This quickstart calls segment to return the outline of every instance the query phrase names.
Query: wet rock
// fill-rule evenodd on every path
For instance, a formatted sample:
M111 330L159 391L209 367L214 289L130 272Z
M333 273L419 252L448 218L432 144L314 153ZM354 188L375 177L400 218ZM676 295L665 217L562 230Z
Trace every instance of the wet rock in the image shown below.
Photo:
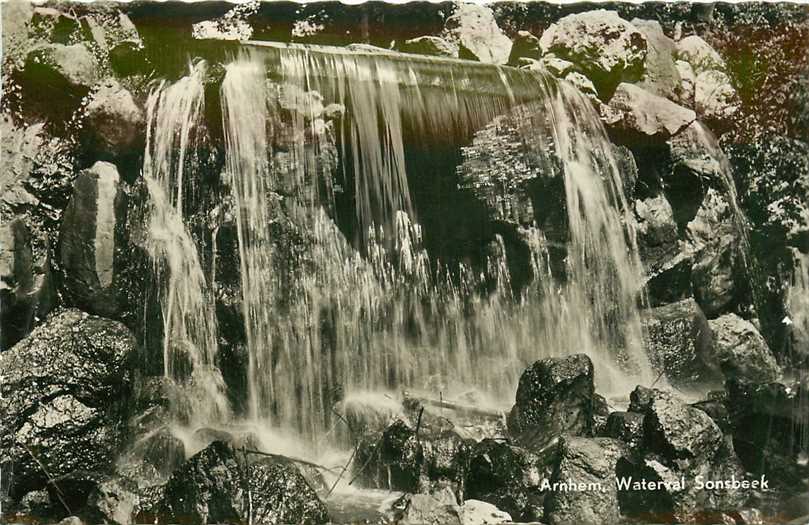
M358 446L357 459L354 463L356 468L364 466L363 470L357 473L364 484L371 487L416 492L420 486L422 468L424 461L424 449L413 430L403 420L396 420L381 436L372 434L364 437Z
M540 60L542 54L539 39L528 31L518 31L516 36L514 37L508 61L509 65L519 65L522 59Z
M621 518L615 481L617 461L627 452L624 444L619 440L608 438L583 438L566 436L559 443L559 463L549 483L591 484L592 490L576 491L551 490L546 500L544 520L553 525L596 525L604 523L618 523Z
M634 133L644 137L654 137L662 140L666 140L684 129L695 120L696 116L694 112L662 97L653 94L633 84L621 83L617 88L609 103L608 109L602 112L602 117L611 128L623 133Z
M129 388L127 363L135 350L135 338L122 324L73 310L66 310L55 314L10 350L0 354L0 368L3 372L0 408L7 429L0 437L0 463L5 471L14 471L10 492L12 498L18 498L29 491L45 488L47 478L42 469L43 465L52 478L60 479L59 486L66 498L83 504L96 479L114 466L122 436L123 402L127 397Z
M570 72L574 71L576 65L572 62L557 57L551 53L552 54L546 54L541 57L538 62L543 68L558 78L562 78Z
M655 307L680 301L694 296L691 281L693 260L690 254L683 251L678 251L670 258L660 261L651 261L645 258L643 261L647 270L647 280L645 285L650 306ZM667 251L661 250L658 254L664 258L668 255Z
M462 495L464 491L464 485L474 440L462 438L456 431L449 429L443 429L436 432L430 432L420 439L424 450L424 473L431 486L448 487L454 490L456 494Z
M543 54L552 53L557 57L575 63L587 77L593 81L603 100L608 99L617 85L622 81L632 82L640 79L643 72L643 67L647 52L647 43L643 34L613 11L601 10L595 10L566 16L545 30L540 38L540 44Z
M647 352L655 368L663 372L672 384L678 386L691 386L706 382L722 380L709 365L713 350L713 343L711 329L705 316L698 304L692 298L675 303L647 310L643 315L643 323L648 335Z
M682 79L674 60L676 49L674 41L665 35L659 22L649 20L633 19L630 23L643 34L647 42L647 52L643 76L640 83L643 88L654 94L679 103L681 97Z
M649 405L644 417L644 449L658 454L673 464L680 460L690 463L700 463L711 457L717 450L723 441L723 435L719 428L707 414L676 399L673 394L665 392L656 392Z
M643 424L644 414L635 412L622 412L618 411L610 414L605 427L603 436L619 439L628 445L633 448L638 446L642 442L643 436Z
M555 449L539 456L524 449L490 439L485 439L476 445L472 452L469 471L467 475L465 497L490 503L508 513L516 520L535 520L541 518L544 496L540 487L542 479L550 477L553 467Z
M89 518L91 522L115 525L130 525L134 523L134 517L139 505L139 498L137 494L137 488L131 481L118 477L111 477L97 484L91 492L83 514Z
M93 144L92 149L97 158L112 160L131 153L142 140L142 135L145 128L145 117L143 111L136 103L131 93L114 80L108 79L102 83L92 96L86 108L87 122L87 128L90 133L88 138Z
M476 500L470 499L465 501L459 508L459 514L461 525L493 525L503 523L511 522L513 518L507 513L502 511L492 504Z
M766 342L753 324L733 314L726 314L716 319L710 320L709 324L714 336L714 350L709 359L712 364L722 371L726 378L736 378L759 382L772 382L778 380L781 374L780 369Z
M575 71L570 71L564 77L564 79L573 85L582 93L595 99L597 98L597 91L592 81L582 74Z
M601 436L605 430L610 413L610 406L606 399L601 395L596 393L593 397L593 427L591 432L592 436Z
M407 53L454 58L458 58L458 49L457 45L443 38L435 36L422 36L405 41L400 48L401 51Z
M459 49L458 57L492 64L507 64L512 45L511 41L498 26L491 8L486 6L467 3L457 3L453 12L446 20L442 37L457 45Z
M631 412L645 414L651 405L653 399L660 391L656 389L649 388L639 385L630 393L630 403L627 411Z
M556 437L562 434L587 435L593 431L593 398L594 394L593 373L593 364L585 354L577 354L564 358L549 358L538 361L524 371L520 379L516 395L516 402L508 418L508 428L510 433L526 446L538 450L546 446Z
M185 523L201 524L223 522L239 522L247 519L249 512L255 522L272 524L291 523L324 523L329 520L325 507L297 469L293 465L283 462L265 460L251 461L246 465L241 463L233 449L224 443L216 441L189 459L167 482L161 506L161 520L180 520ZM245 496L249 490L251 497L249 502Z
M106 162L98 162L79 175L74 183L73 195L63 217L60 234L60 259L64 276L63 286L67 295L74 303L91 312L113 317L119 309L115 296L114 280L115 274L116 233L121 226L120 222L125 208L124 194L118 172L114 165Z
M72 45L54 44L47 44L34 48L26 58L25 73L30 82L47 86L53 86L54 84L79 96L83 96L98 79L98 65L90 50L82 43Z

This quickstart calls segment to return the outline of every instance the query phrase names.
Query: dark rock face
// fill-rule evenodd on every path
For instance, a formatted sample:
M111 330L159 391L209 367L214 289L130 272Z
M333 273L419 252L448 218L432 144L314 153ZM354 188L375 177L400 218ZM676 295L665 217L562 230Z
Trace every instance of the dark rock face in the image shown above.
M82 172L75 182L73 195L63 217L60 236L60 258L63 271L65 292L76 304L94 313L113 317L119 310L113 285L115 274L116 233L119 229L125 207L124 195L118 172L114 165L106 162L97 162L90 168Z
M780 368L765 341L753 324L733 314L727 314L708 322L714 337L714 348L709 360L723 373L726 378L736 378L765 383L775 381L781 376Z
M178 520L183 523L238 523L248 519L252 507L252 517L258 523L278 524L291 523L313 524L328 522L328 515L324 505L294 465L266 460L255 461L238 458L233 449L224 443L215 441L205 449L192 457L172 475L166 486L161 506L167 523Z
M480 500L494 505L508 513L516 520L534 521L543 515L544 495L540 488L541 480L550 477L553 467L555 449L543 455L536 455L524 449L489 439L485 439L476 445L472 451L469 469L466 480L466 498Z
M32 50L26 61L26 72L30 74L46 76L72 90L79 95L85 94L98 78L97 63L94 57L85 44L80 43L68 46L61 44L49 44Z
M745 468L755 475L765 474L780 492L790 494L803 489L808 469L799 465L797 458L801 437L807 430L807 420L805 416L805 387L787 389L782 383L766 383L758 384L731 378L726 384L728 395L727 406L733 429L733 443Z
M564 358L550 358L538 361L526 370L520 378L516 396L516 403L508 418L508 428L510 433L517 437L518 441L533 449L540 449L562 434L587 435L593 431L593 402L594 390L592 361L583 353Z
M722 441L722 433L710 417L703 412L680 402L670 394L660 392L654 396L644 418L644 445L648 450L659 454L673 461L680 460L701 460L713 453Z
M643 436L643 428L644 414L635 412L619 412L610 413L604 432L605 436L619 439L631 447L636 447L642 442Z
M523 59L540 60L542 53L539 38L527 31L519 31L513 41L508 63L510 65L520 65Z
M616 86L622 81L632 82L640 79L647 52L647 42L643 34L613 11L600 10L565 16L546 30L540 38L540 45L544 55L552 54L556 57L575 63L587 77L593 81L602 99L608 100Z
M594 488L599 486L602 490L587 490L580 492L550 491L546 499L544 520L553 525L597 525L605 523L618 523L621 519L615 478L617 461L626 453L626 446L618 439L565 437L559 443L559 461L550 483L592 483Z
M708 364L713 351L713 342L711 329L701 309L693 299L687 299L679 302L651 309L644 312L643 321L648 335L647 350L653 364L658 370L663 371L672 384L686 386L708 381L717 381L721 379Z
M67 310L53 316L10 350L0 354L0 364L4 377L0 407L7 430L3 435L2 460L4 471L14 473L11 483L11 498L18 498L30 491L45 487L47 478L42 469L42 465L52 477L60 479L59 486L69 502L83 503L93 480L112 468L122 439L122 408L117 401L127 399L129 383L126 363L135 350L135 339L123 325L74 310Z
M414 492L418 490L424 457L424 450L415 433L403 420L397 420L380 436L372 434L365 437L359 446L355 466L360 467L367 464L361 473L361 477L366 485Z
M87 506L82 513L92 522L101 522L113 525L129 525L133 523L133 518L139 505L139 499L136 485L128 480L118 477L111 477L98 483L93 489L89 496Z

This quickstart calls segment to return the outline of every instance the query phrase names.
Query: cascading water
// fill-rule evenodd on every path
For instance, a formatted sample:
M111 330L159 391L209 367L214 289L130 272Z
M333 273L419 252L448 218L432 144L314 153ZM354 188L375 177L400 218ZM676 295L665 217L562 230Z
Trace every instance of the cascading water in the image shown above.
M181 386L174 408L179 422L193 427L223 421L230 416L222 377L214 363L217 346L217 326L210 289L203 271L195 243L183 222L183 206L189 184L193 184L195 136L202 125L204 62L199 62L192 69L191 73L172 85L161 83L151 93L147 102L147 130L143 174L150 197L147 249L154 264L161 292L161 308L163 323L163 355L164 375Z
M529 362L547 356L586 352L596 361L603 388L625 391L629 385L619 383L630 372L633 384L652 378L644 351L638 309L641 268L613 149L589 100L571 87L540 73L455 61L404 58L400 56L316 52L272 46L230 63L221 91L226 142L226 170L231 182L238 228L244 315L250 364L248 393L251 418L293 428L313 438L327 426L333 402L361 391L415 389L446 395L474 390L506 404L512 397L520 373ZM530 124L522 130L525 155L546 155L551 150L562 161L569 229L565 276L551 275L543 234L534 227L523 232L532 251L535 281L518 296L513 295L503 239L495 238L482 274L464 264L451 268L430 259L421 244L420 226L411 222L414 215L407 179L405 128L427 146L431 140L455 141L458 145L495 118L521 109L526 101L536 105L531 110L550 123L552 134L546 142L534 140ZM297 188L313 189L295 198L318 208L305 216L310 237L305 270L296 280L282 283L273 278L273 268L286 263L273 257L269 210L280 200L267 195L280 185L273 146L280 131L275 106L280 105L306 108L293 113L289 133L298 138L291 149ZM365 256L351 247L326 211L335 209L328 180L309 181L326 173L302 148L306 136L319 148L317 138L328 132L312 92L347 108L339 129L344 175L353 182L355 205ZM282 307L276 299L282 289L295 299Z

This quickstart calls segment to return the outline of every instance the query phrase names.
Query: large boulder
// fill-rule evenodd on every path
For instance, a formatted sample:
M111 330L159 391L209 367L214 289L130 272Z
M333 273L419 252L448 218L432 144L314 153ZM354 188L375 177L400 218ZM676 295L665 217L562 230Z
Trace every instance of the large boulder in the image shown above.
M508 431L521 443L533 449L539 450L545 447L555 438L563 434L589 435L593 428L594 391L593 374L593 364L585 354L577 354L563 358L549 358L538 361L524 371L520 379L516 395L516 402L508 417Z
M511 65L520 65L525 63L525 59L534 60L540 60L542 53L539 38L527 31L518 31L513 41L508 62Z
M121 323L96 317L74 310L66 310L55 314L11 349L0 354L0 369L2 373L0 412L5 430L0 437L0 461L4 472L14 472L10 482L11 499L20 498L29 491L46 488L49 478L61 480L57 484L65 498L78 503L85 501L94 483L113 468L121 444L123 425L123 400L127 399L129 388L128 362L135 350L135 338Z
M364 486L416 492L421 484L421 476L424 463L424 449L415 432L405 421L398 419L381 434L369 434L363 437L357 447L356 460L353 465L359 470L355 474Z
M441 37L428 35L406 40L400 47L400 51L407 53L454 58L458 58L458 45Z
M678 231L671 205L663 194L635 200L634 210L637 221L637 232L639 252L646 268L650 268L653 272L660 269L678 250Z
M726 486L718 487L699 486L696 480L741 480L745 478L745 472L729 441L708 414L677 399L673 393L648 390L648 401L645 405L643 441L637 455L620 459L616 470L619 479L631 485L619 487L619 499L622 511L626 516L635 517L668 515L676 522L691 522L700 509L722 512L731 512L740 508L751 495L751 491ZM655 483L655 490L632 489L632 483Z
M714 344L713 351L709 358L711 363L719 369L728 379L735 378L764 383L777 381L781 375L780 369L766 342L754 325L733 313L708 321L714 337Z
M674 41L665 35L659 21L633 19L630 23L643 34L647 42L647 52L644 71L640 84L646 90L656 95L678 102L681 100L682 78L675 62L676 45Z
M215 441L202 451L193 456L173 474L166 485L161 506L162 514L160 518L162 522L173 523L177 522L198 524L245 521L249 516L257 523L278 524L290 523L313 524L328 522L328 515L324 505L296 467L289 463L270 460L240 458L232 448L223 442Z
M96 162L92 167L82 172L75 181L73 195L63 216L59 246L60 261L63 273L63 284L67 297L75 304L93 313L113 317L119 309L115 295L114 279L115 275L116 239L122 227L122 217L125 212L125 196L118 172L114 165L106 162Z
M680 39L676 44L676 58L687 62L693 69L697 73L709 70L726 70L726 64L722 58L707 42L697 35L692 35Z
M117 81L110 79L103 82L93 94L85 109L87 117L87 128L90 134L89 138L97 157L112 160L131 153L138 144L145 129L145 116L129 91L121 86Z
M602 99L608 99L617 85L622 81L633 82L641 78L647 53L647 41L643 34L628 22L619 17L616 12L601 9L565 16L545 30L540 38L540 44L543 54L551 53L558 58L573 62L594 82Z
M586 486L585 490L550 490L546 499L544 520L551 525L599 525L605 523L618 523L621 519L615 478L618 460L628 452L625 446L620 440L608 438L594 438L566 437L560 441L558 464L550 481L551 485L558 483L573 486Z
M693 122L696 118L694 111L683 107L669 100L651 93L636 85L625 83L620 83L610 101L608 106L602 106L602 115L608 126L616 132L633 134L647 138L653 137L664 141L677 134Z
M539 456L521 448L491 439L484 439L473 448L466 481L465 497L490 503L508 513L517 521L531 521L539 519L542 515L545 495L541 486L541 481L550 477L553 469L555 448Z
M627 444L631 448L635 448L641 444L643 437L643 426L644 414L635 412L625 412L617 411L611 413L607 420L603 434L607 437L617 438Z
M459 49L459 57L494 64L504 64L508 62L512 44L510 40L497 25L492 9L486 6L460 2L455 5L454 10L445 22L443 38L457 45Z
M708 382L721 382L721 378L708 364L713 353L713 343L711 329L705 316L698 304L690 298L678 302L650 309L643 313L643 322L647 336L647 351L654 367L664 373L669 381L675 386L692 386Z

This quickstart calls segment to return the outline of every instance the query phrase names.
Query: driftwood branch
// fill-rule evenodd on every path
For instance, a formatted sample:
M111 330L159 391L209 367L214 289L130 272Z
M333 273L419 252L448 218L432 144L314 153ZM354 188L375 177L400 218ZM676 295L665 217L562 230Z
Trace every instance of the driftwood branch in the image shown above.
M491 418L501 418L501 412L468 405L459 404L446 401L405 395L407 399L413 400L418 402L424 406L431 406L451 410L463 414Z
M277 454L263 452L255 450L245 449L245 453L260 455L277 459L280 459L305 465L315 468L335 473L339 470L335 467L329 467L298 458Z

